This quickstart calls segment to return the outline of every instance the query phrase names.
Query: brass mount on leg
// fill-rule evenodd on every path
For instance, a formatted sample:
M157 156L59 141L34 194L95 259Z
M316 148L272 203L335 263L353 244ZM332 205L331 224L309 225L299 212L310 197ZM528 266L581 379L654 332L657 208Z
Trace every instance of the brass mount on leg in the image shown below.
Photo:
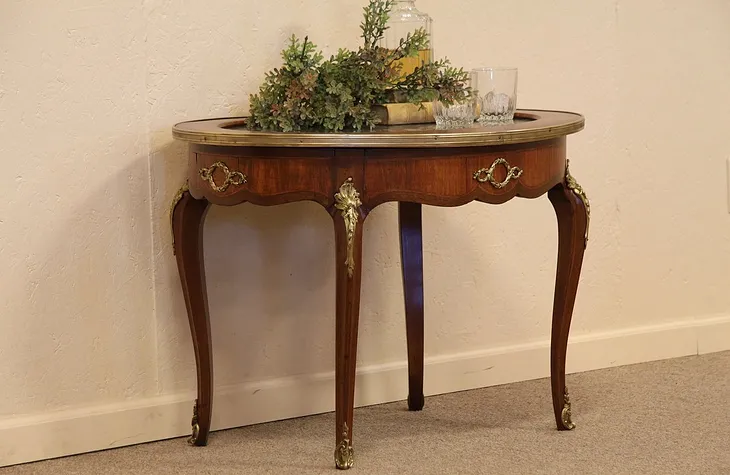
M335 450L334 456L337 470L338 469L344 470L352 468L354 464L354 451L350 442L349 435L348 424L344 422L342 435L342 439Z
M191 437L187 441L192 445L196 445L199 435L200 430L199 426L198 409L198 400L196 399L193 411L193 416L191 421L192 431Z
M340 210L344 221L347 238L347 251L346 264L349 278L352 278L354 273L355 265L354 253L355 237L359 216L359 209L362 204L357 191L354 186L352 177L349 177L341 186L338 193L335 194L335 205L336 209Z
M569 159L566 163L566 174L565 179L568 188L579 197L583 203L586 211L586 227L584 244L584 248L587 248L590 220L590 212L591 212L589 200L584 190L581 186L570 173L569 168Z
M175 242L173 225L173 218L174 210L177 205L183 197L184 193L190 191L187 179L186 181L177 192L174 197L171 204L169 212L170 218L170 226L172 238L172 246L173 254L176 254L175 247Z
M561 415L561 419L563 426L566 430L572 430L575 428L575 424L572 421L572 412L570 399L567 387L566 386L564 393L564 404Z

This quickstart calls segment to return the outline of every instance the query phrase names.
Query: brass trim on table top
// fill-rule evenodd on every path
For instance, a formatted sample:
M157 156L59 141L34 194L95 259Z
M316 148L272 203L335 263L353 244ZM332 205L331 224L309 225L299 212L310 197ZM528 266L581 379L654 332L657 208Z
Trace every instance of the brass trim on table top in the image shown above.
M482 146L533 142L552 139L578 132L584 128L584 116L574 113L557 111L519 110L515 114L516 121L512 124L490 125L475 124L472 128L449 130L437 130L434 124L421 124L390 126L378 126L373 131L329 133L297 132L288 133L236 128L245 125L246 117L209 119L178 123L173 128L173 137L190 143L225 146L278 147L330 147L353 148L418 148Z

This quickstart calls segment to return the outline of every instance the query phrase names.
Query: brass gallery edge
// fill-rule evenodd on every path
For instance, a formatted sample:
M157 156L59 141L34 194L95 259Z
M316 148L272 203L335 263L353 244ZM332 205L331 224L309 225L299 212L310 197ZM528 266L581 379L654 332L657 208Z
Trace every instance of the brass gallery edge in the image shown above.
M485 127L476 124L472 128L453 130L437 130L433 124L422 124L410 126L378 126L374 131L329 133L305 132L284 133L259 130L245 129L246 117L210 119L178 123L173 128L173 135L176 139L204 145L271 147L343 147L366 148L432 148L462 146L481 146L511 144L549 140L575 133L583 129L585 121L582 115L568 112L532 110L518 110L515 115L518 120L513 124Z

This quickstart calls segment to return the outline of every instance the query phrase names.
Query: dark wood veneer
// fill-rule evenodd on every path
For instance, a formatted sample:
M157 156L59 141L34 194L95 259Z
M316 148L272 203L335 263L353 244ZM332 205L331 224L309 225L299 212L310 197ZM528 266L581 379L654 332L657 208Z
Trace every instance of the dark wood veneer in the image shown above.
M333 218L336 247L336 443L345 447L352 443L353 417L362 256L363 225L369 212L380 203L399 201L399 223L408 351L408 408L420 411L424 405L423 383L424 363L424 314L422 205L457 206L473 201L498 204L516 197L537 198L547 193L557 215L559 236L558 261L552 324L551 357L552 394L556 423L560 430L572 428L565 386L565 361L569 331L583 257L588 215L586 204L566 176L566 136L545 140L505 145L430 148L306 147L264 147L191 144L188 163L189 191L184 192L174 208L172 218L177 260L195 351L198 381L196 445L206 445L210 428L213 385L212 348L203 258L203 222L210 204L231 206L246 202L262 205L272 205L305 200L315 201L327 209ZM474 179L474 173L498 163L500 158L523 171L502 188ZM221 161L233 173L245 174L246 183L229 185L225 191L216 191L199 171ZM359 194L360 206L346 219L334 196L349 179ZM501 183L507 176L507 169L500 164L494 168L494 180ZM218 186L225 181L226 173L218 167L212 176ZM354 269L347 268L348 246L353 248ZM355 224L354 234L348 237L348 224Z

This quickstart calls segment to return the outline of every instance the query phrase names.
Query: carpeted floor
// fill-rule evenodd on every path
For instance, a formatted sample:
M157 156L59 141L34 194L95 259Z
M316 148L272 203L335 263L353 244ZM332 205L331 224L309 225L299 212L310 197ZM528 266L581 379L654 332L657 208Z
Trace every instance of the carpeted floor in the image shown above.
M730 474L730 352L726 352L609 369L567 376L577 428L570 432L555 431L550 400L549 381L545 379L427 398L424 412L408 412L402 402L355 410L355 465L350 474L712 474ZM0 475L47 474L337 474L332 463L334 414L327 414L212 433L208 448L189 447L182 438L1 469Z

